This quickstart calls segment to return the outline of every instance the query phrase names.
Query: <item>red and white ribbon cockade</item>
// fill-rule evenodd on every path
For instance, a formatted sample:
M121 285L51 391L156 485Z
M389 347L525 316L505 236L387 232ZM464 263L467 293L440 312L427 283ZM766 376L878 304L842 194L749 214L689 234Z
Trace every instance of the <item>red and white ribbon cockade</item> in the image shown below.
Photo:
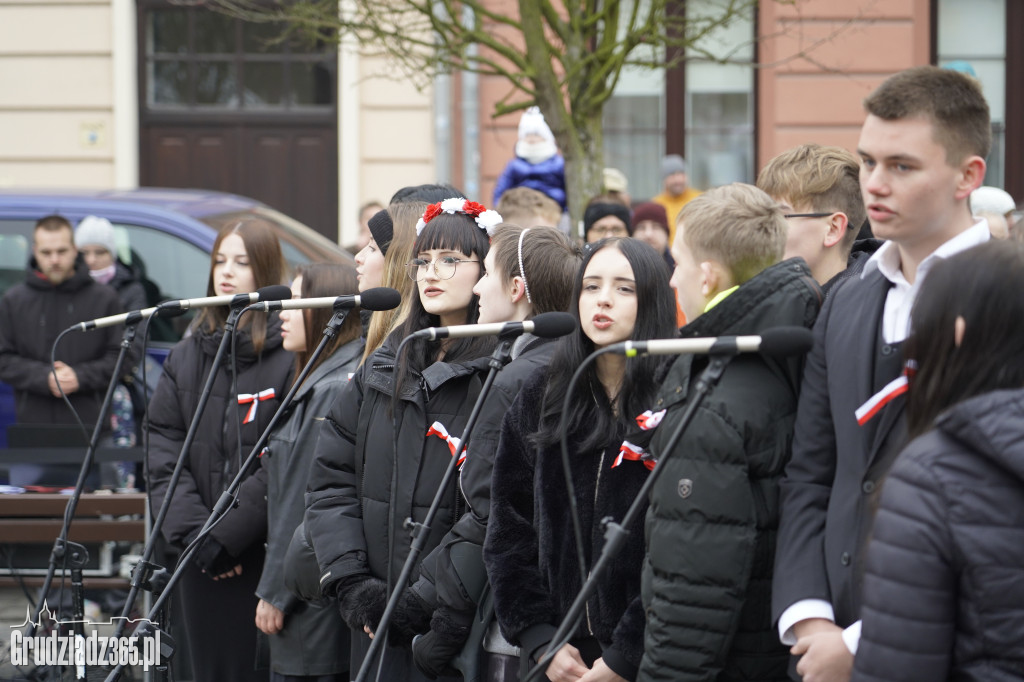
M909 385L908 375L904 374L892 381L857 409L855 415L859 425L863 426L869 421L886 405L897 397L907 392Z
M242 423L247 424L251 422L255 419L257 412L258 404L263 401L271 399L275 397L275 388L268 388L256 394L238 394L238 405L250 404L250 407Z
M641 461L648 470L653 470L657 462L645 449L640 446L627 441L623 441L620 450L611 467L614 468L618 466L625 460L634 461Z
M656 428L660 423L668 410L664 409L653 413L651 410L647 410L640 415L636 417L636 421L639 427L643 430L650 430Z
M459 438L450 435L445 427L439 422L435 420L425 435L429 436L436 436L446 441L453 457L458 453L461 443ZM457 466L461 466L464 462L466 457L466 452L463 451L457 462Z

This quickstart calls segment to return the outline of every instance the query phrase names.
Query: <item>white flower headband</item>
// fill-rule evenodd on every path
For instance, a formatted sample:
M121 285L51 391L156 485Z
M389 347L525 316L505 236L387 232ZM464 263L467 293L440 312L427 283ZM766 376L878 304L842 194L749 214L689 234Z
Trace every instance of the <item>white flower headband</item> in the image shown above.
M497 211L487 209L480 203L469 201L464 198L459 197L448 199L428 206L421 218L417 221L416 230L417 238L428 223L442 213L454 214L459 213L473 217L479 228L485 231L489 237L493 234L494 228L504 220Z

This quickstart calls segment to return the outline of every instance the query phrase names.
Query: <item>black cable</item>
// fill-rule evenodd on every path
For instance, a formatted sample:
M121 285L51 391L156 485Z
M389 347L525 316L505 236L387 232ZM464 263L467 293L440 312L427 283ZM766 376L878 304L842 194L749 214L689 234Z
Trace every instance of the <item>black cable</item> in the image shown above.
M58 345L64 336L70 332L78 330L77 325L64 330L58 335L51 348L51 373L61 397L73 415L83 434L85 441L88 443L91 437L79 414L78 414L57 378L55 365L56 361L56 350Z

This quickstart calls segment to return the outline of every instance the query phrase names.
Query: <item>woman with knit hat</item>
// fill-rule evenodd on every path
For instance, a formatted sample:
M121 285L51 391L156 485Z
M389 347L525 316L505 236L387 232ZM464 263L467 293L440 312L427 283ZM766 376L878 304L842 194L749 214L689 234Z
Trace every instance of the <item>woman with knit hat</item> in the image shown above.
M147 303L145 289L132 270L119 259L114 229L110 221L104 218L90 215L83 218L76 228L74 237L76 246L88 266L92 280L112 286L117 291L125 311L133 311L145 308Z

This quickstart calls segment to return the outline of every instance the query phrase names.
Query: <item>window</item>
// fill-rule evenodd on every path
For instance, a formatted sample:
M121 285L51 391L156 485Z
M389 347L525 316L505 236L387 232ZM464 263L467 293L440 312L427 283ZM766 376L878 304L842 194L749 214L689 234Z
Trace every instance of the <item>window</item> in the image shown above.
M990 108L992 131L992 149L987 160L985 185L1004 187L1006 166L1006 94L1007 49L1006 40L1006 0L974 0L967 4L961 0L938 0L937 53L938 65L951 67L973 73L980 81Z
M249 23L200 7L169 6L163 3L152 3L145 17L145 106L152 110L173 110L196 109L238 111L320 111L333 108L336 52L325 44L311 46L297 40L281 40L281 25Z

